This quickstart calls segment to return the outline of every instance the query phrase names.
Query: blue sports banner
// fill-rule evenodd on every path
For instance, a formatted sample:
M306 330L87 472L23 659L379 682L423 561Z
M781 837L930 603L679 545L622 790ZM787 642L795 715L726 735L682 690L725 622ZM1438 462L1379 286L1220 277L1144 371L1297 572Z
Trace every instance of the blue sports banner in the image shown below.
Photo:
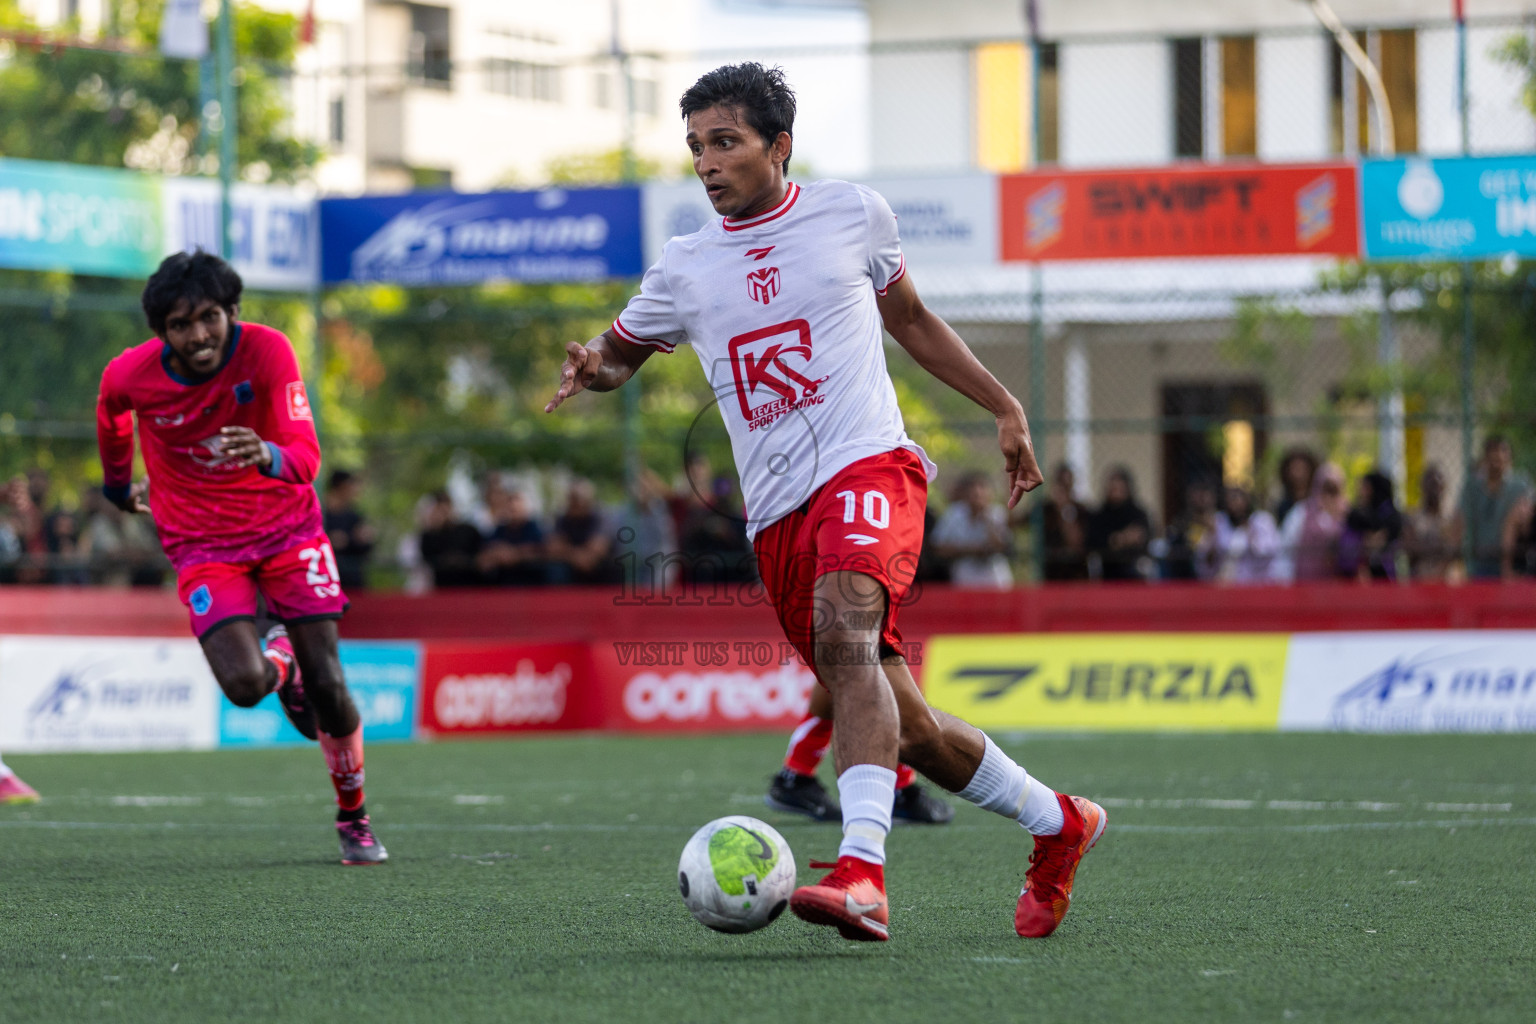
M1365 253L1368 259L1435 258L1479 258L1512 253L1525 256L1536 255L1536 155L1476 158L1372 160L1362 164L1362 197Z
M326 283L380 281L416 286L469 284L492 280L512 280L533 282L592 281L639 276L642 272L640 200L639 188L621 187L475 194L415 193L396 196L322 200L323 276Z
M408 642L340 642L340 659L350 692L362 719L366 743L388 740L410 740L414 735L422 659L420 645ZM239 708L221 696L219 714L219 747L262 747L306 742L286 718L275 696L271 696L251 708Z

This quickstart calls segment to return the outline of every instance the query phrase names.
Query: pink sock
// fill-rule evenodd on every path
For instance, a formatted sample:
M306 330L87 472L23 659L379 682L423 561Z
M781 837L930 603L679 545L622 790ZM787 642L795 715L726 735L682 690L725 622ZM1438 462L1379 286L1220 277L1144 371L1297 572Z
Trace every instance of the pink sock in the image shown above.
M814 775L830 744L833 730L832 721L809 714L796 728L792 734L784 762L785 767L801 775Z
M322 731L318 733L318 739L336 791L338 807L344 811L352 811L362 806L364 799L364 776L363 731L360 724L351 734L341 737L333 737Z

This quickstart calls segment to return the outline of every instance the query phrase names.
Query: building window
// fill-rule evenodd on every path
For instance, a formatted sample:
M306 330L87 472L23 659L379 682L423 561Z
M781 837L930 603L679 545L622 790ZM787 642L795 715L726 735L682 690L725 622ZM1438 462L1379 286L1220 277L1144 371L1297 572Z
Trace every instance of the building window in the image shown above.
M558 103L562 98L561 79L561 68L554 65L502 58L492 58L486 61L486 89L491 92L522 99Z
M1221 80L1222 155L1228 157L1252 157L1257 155L1257 107L1255 37L1226 37L1220 40Z
M329 141L334 146L342 146L345 141L345 101L343 96L337 96L330 100L328 108Z
M1414 29L1360 31L1356 37L1380 72L1394 119L1394 142L1398 153L1410 153L1418 151L1417 96L1417 41ZM1341 47L1334 43L1330 65L1331 133L1334 151L1347 156L1372 152L1373 120L1370 91Z
M411 31L407 64L409 77L418 83L445 86L451 82L452 60L450 42L450 12L447 8L410 3Z
M1174 154L1176 158L1199 159L1205 155L1205 135L1204 112L1205 68L1203 40L1196 38L1172 40L1173 77L1174 81Z
M641 78L631 78L631 113L649 116L655 117L658 111L659 86L655 80Z
M1039 43L1038 53L1040 65L1038 78L1039 96L1038 108L1040 121L1038 135L1039 150L1037 163L1052 164L1059 162L1059 47L1057 43Z

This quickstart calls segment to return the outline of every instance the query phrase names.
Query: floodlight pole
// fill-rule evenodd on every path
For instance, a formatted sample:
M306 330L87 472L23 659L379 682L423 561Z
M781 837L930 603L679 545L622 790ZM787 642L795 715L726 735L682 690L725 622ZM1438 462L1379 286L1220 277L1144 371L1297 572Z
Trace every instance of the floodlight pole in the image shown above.
M1042 447L1045 440L1046 364L1043 316L1043 267L1037 259L1031 266L1030 380L1030 415L1035 418L1032 430L1036 459L1044 465L1046 457ZM1036 0L1024 0L1024 12L1029 38L1031 65L1031 169L1038 169L1040 162L1041 132L1041 45L1039 15ZM1044 582L1047 555L1044 536L1045 516L1044 500L1036 500L1033 505L1030 516L1031 551L1035 582Z
M218 91L221 121L219 168L221 203L221 221L220 246L222 255L226 260L233 259L231 191L236 169L237 153L237 121L233 33L231 0L221 0L217 37L218 63Z
M611 52L619 73L619 97L621 125L621 181L627 185L634 185L638 176L634 148L634 113L633 86L629 54L622 41L620 10L620 0L610 0ZM640 379L637 373L627 381L622 393L623 441L625 478L631 496L635 495L642 468L640 449L640 410L641 396Z
M1463 479L1463 494L1470 494L1477 483L1474 460L1475 430L1473 397L1475 358L1474 345L1473 268L1470 260L1461 263L1461 286L1463 310L1463 334L1460 354ZM1461 151L1463 157L1470 156L1470 133L1467 46L1467 31L1464 0L1453 0L1458 56L1458 97ZM1464 528L1462 532L1462 550L1463 564L1470 568L1474 554L1472 532Z

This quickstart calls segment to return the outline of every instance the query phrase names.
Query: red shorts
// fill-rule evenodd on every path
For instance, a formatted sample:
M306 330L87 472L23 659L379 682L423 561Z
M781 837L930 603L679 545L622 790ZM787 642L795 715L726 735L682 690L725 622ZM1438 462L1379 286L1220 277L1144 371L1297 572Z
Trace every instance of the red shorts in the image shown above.
M178 597L190 610L193 633L200 638L231 620L254 620L257 609L258 593L266 599L269 615L286 623L340 618L349 603L340 585L337 567L330 543L323 536L277 554L256 560L232 563L212 562L184 567L178 574Z
M886 607L880 635L881 655L904 654L895 618L914 579L923 538L927 491L926 473L920 459L908 449L900 448L851 463L811 494L803 506L759 532L754 543L762 582L786 635L807 665L814 669L813 648L818 619L813 587L820 576L833 571L854 571L871 577L886 591Z

